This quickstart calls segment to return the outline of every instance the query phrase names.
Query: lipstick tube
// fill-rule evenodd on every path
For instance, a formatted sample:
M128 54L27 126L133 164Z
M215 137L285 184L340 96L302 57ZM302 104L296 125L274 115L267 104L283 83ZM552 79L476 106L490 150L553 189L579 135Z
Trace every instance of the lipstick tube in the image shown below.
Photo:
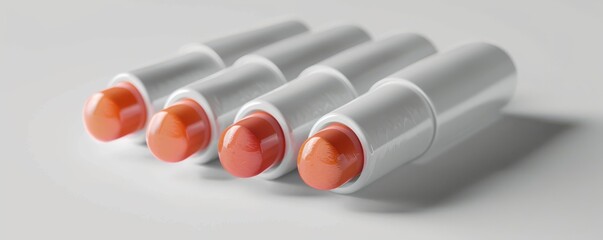
M516 83L516 69L510 57L501 48L485 43L476 43L466 45L446 53L427 58L378 82L365 94L324 116L315 123L308 139L301 148L298 160L298 169L304 182L317 189L330 190L339 193L352 193L362 188L398 167L410 162L425 161L430 159L486 126L498 118L500 109L511 99ZM325 155L325 148L331 152Z
M167 96L178 88L200 79L225 68L242 56L261 48L279 41L308 31L307 27L299 21L286 21L215 39L204 43L195 43L184 47L178 56L158 63L117 75L109 84L109 88L92 96L87 102L84 108L84 120L87 130L92 136L101 141L111 141L128 135L136 141L144 142L144 128L152 115L164 106Z
M235 62L234 66L178 90L171 94L165 106L164 110L154 116L147 131L147 143L153 154L159 159L170 162L178 162L188 158L194 159L198 162L208 162L217 158L217 143L221 132L233 122L236 113L243 104L296 78L304 69L333 55L357 45L370 40L369 35L363 30L355 26L339 26L322 32L307 34L283 41L257 51L253 54L245 56Z
M300 75L299 80L287 84L247 103L238 112L233 125L224 131L218 149L222 165L232 174L239 177L252 177L257 175L262 178L273 179L285 175L297 167L296 161L300 146L307 137L313 124L323 115L352 100L367 91L377 81L407 66L436 52L435 47L424 37L414 34L397 34L385 39L361 45L337 55L307 69ZM281 149L281 154L268 157L273 151L266 149L256 149L257 154L252 154L248 144L257 145L249 142L257 140L261 143L260 134L269 137L275 134L283 134L283 140L271 147ZM276 125L269 128L265 126L263 118L272 118ZM276 133L269 134L256 133L261 130L265 132L269 130ZM250 138L245 135L248 131L255 133ZM256 160L255 164L249 163Z

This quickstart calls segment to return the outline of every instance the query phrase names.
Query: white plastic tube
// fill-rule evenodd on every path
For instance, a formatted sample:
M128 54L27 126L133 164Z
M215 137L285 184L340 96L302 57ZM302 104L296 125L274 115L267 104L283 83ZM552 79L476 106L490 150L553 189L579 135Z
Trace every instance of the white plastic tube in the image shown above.
M166 97L176 89L203 78L225 68L241 57L256 50L282 40L308 31L307 27L299 21L285 21L226 36L203 43L192 44L183 48L180 55L161 62L128 72L119 74L110 82L109 87L122 82L128 82L135 86L142 96L147 110L147 122L156 111L161 110L165 103ZM128 135L137 141L144 141L144 130Z
M188 158L202 163L217 159L217 143L221 132L228 126L232 124L236 114L240 107L247 102L296 78L304 69L333 55L370 40L369 35L359 27L353 26L340 26L316 33L307 34L286 40L257 51L253 54L242 57L230 68L180 89L171 94L165 106L166 108L183 99L190 99L198 103L204 110L208 117L211 130L208 147L194 154Z
M436 52L435 47L424 37L414 34L396 34L396 35L374 42L364 44L339 54L307 69L300 75L299 80L287 84L253 100L244 105L237 114L235 122L259 111L268 113L277 120L282 130L285 141L284 158L259 175L264 178L273 179L284 175L295 169L297 154L301 145L308 135L312 126L321 116L350 101L367 91L374 83L390 74L407 66Z
M419 160L428 160L492 122L499 116L499 110L511 99L516 82L516 70L510 57L498 47L483 43L476 43L466 45L446 53L427 58L375 84L368 93L335 110L319 119L313 127L310 136L333 123L341 123L350 128L359 138L364 154L364 166L359 176L332 191L340 193L352 193L362 188L398 167L409 162Z

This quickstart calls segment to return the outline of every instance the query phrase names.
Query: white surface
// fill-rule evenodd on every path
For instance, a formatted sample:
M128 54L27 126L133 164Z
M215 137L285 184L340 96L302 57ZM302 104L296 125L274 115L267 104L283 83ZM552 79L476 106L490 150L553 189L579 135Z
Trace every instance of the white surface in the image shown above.
M173 3L169 1L104 1L60 1L0 2L0 88L2 160L0 164L0 239L105 239L109 238L180 239L210 239L221 237L306 239L310 237L330 237L349 236L360 239L383 237L402 239L598 239L603 237L603 173L603 66L603 3L596 1L508 1L496 4L479 1L343 1L226 1ZM379 37L388 32L417 31L431 38L441 51L469 41L486 40L504 47L514 56L519 72L519 89L507 111L513 114L431 164L398 170L352 197L315 191L303 185L293 173L278 181L240 180L229 177L217 164L202 166L188 164L172 165L153 160L146 148L123 143L99 144L86 137L80 118L83 101L89 94L102 88L113 74L158 60L173 53L181 44L217 35L246 23L257 23L286 14L297 15L314 27L339 21L357 22Z

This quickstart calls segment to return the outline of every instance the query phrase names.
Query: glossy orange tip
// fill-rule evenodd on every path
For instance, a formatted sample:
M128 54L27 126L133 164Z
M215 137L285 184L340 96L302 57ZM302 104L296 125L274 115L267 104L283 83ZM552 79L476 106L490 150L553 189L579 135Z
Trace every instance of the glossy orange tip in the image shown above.
M244 178L256 176L264 171L277 162L281 161L283 157L285 146L283 131L277 121L270 115L264 112L256 112L243 119L227 128L222 134L218 146L219 156L222 166L231 174L235 176Z
M84 123L87 130L94 138L104 142L115 140L124 136L142 129L145 125L147 114L147 110L143 99L138 90L132 84L123 82L125 83L119 83L112 87L104 90L91 96L86 102L84 106L83 113Z
M210 141L211 131L209 120L204 110L199 104L192 100L188 99L184 99L165 109L157 113L151 119L147 131L147 144L153 154L159 159L168 162L179 162L189 157L195 153L207 147Z
M301 177L306 184L314 188L321 190L331 190L339 187L356 177L361 173L364 162L364 157L362 148L359 140L355 133L349 128L341 124L335 123L320 131L305 141L300 150L298 157L298 170Z

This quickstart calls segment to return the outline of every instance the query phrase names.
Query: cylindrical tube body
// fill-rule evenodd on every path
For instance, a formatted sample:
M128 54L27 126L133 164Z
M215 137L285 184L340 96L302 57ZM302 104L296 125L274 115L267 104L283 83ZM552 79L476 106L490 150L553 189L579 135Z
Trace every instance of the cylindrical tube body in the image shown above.
M147 119L164 106L167 95L177 89L232 65L234 61L242 56L261 48L290 37L306 32L308 28L298 21L286 21L222 37L203 43L194 44L182 49L182 54L158 63L123 73L119 74L111 81L110 86L123 82L128 82L134 85L142 96L147 108ZM144 130L131 135L134 139L144 141Z
M490 123L499 116L499 111L511 98L516 82L516 70L510 57L498 47L483 43L476 43L466 45L454 50L428 58L376 83L368 93L322 117L314 126L311 132L313 134L334 122L345 124L353 130L360 140L364 154L364 165L359 177L332 191L343 193L350 193L358 190L398 167L411 161L428 159L472 134Z
M361 45L330 58L305 70L300 76L298 81L294 81L255 99L244 105L237 114L236 121L261 110L271 115L279 122L285 139L285 152L282 160L261 174L260 177L271 179L279 177L295 169L297 154L301 145L308 135L314 122L323 115L348 102L369 89L371 85L390 74L434 53L436 48L426 39L416 34L398 34L385 39Z
M184 98L188 98L198 102L203 107L209 118L212 131L209 146L205 149L189 157L199 162L207 162L217 158L217 143L221 132L228 126L232 124L236 113L243 104L292 80L299 75L302 70L322 60L347 49L370 40L368 34L360 28L353 26L340 26L322 32L304 35L281 42L260 50L251 55L243 57L232 67L175 91L169 98L166 104L167 107Z
M271 44L287 38L307 32L309 28L299 21L295 21L289 20L270 25L265 27L239 33L208 41L203 44L213 50L221 58L225 65L230 66L241 57L258 49L261 49Z

